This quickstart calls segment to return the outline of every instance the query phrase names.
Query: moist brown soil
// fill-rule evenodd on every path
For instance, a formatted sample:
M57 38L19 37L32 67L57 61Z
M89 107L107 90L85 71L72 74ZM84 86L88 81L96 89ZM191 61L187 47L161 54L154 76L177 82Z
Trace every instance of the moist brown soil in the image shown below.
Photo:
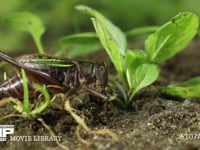
M94 98L83 98L88 100L79 101L77 100L71 100L72 106L77 110L76 113L82 117L84 116L85 121L90 128L94 130L105 128L109 129L118 136L119 140L117 141L105 134L105 135L90 134L82 129L80 129L80 136L84 139L91 143L89 144L82 143L76 133L77 123L68 112L63 112L58 106L60 102L54 102L36 118L11 117L0 121L0 124L10 124L15 126L14 136L28 136L45 135L50 136L49 131L36 119L40 117L43 119L50 128L54 131L55 135L62 135L62 140L60 143L71 149L112 150L133 150L131 149L142 150L148 149L157 150L196 150L200 149L200 99L192 100L185 100L163 95L155 90L155 86L151 86L143 90L135 97L134 101L128 109L122 109L117 103L108 103L106 108L105 103L94 100ZM161 73L159 78L154 85L166 85L171 83L184 81L193 77L200 75L200 62L199 39L191 43L188 48L163 64L161 66ZM55 142L43 141L44 142L26 141L12 141L7 140L6 142L0 142L0 149L9 150L19 149L23 150L48 149L61 149ZM15 110L9 105L5 106L0 108L0 117L6 116Z

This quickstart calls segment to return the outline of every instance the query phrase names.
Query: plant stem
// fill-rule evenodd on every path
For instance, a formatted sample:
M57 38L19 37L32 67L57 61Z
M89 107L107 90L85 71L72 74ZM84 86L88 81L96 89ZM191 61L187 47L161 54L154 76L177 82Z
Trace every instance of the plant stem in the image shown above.
M136 88L132 90L134 91L132 92L131 93L131 94L128 99L128 102L131 102L133 98L138 91L138 89Z
M24 70L25 69L21 69L22 78L23 82L23 86L24 96L23 107L24 111L28 114L30 113L29 102L29 92L28 87L26 74Z
M40 114L46 107L47 109L48 104L49 106L50 100L50 96L44 84L42 87L37 85L34 85L34 89L35 88L43 94L45 102L42 104L40 105L42 106L40 106L32 111L31 110L31 115L35 116L36 114Z
M41 37L40 37L33 35L33 38L36 45L39 53L42 54L44 54L44 49L41 42Z

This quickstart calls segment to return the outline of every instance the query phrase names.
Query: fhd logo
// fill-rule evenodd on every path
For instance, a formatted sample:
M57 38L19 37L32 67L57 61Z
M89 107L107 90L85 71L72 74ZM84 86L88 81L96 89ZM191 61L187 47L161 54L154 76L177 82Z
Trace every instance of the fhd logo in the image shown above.
M6 136L9 134L13 134L14 132L14 125L0 125L0 141L6 141Z

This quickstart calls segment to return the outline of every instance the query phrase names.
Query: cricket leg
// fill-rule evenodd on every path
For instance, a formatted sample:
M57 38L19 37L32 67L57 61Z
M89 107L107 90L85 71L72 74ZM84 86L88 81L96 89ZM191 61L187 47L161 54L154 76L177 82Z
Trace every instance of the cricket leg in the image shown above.
M86 87L83 87L86 91L92 95L102 99L104 101L103 104L103 108L104 108L100 116L104 116L104 119L108 120L109 116L108 118L108 103L109 105L108 101L108 97L105 95L89 87L85 86Z
M95 96L103 99L104 100L108 100L108 97L105 95L99 92L94 90L95 89L93 89L89 87L85 86L82 88L91 94Z

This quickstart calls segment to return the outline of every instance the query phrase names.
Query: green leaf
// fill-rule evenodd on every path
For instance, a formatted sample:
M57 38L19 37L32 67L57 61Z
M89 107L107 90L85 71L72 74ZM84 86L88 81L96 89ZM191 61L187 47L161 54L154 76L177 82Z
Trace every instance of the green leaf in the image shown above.
M126 75L128 84L130 88L136 87L135 86L135 76L136 70L138 67L139 66L144 63L146 59L146 55L143 51L139 50L128 50L125 56L127 64L127 68Z
M39 17L28 12L17 12L19 13L15 13L10 15L5 18L4 19L5 23L15 28L25 31L30 32L30 33L40 35L44 33L45 29L43 24Z
M41 21L39 17L28 12L19 12L10 15L4 18L4 22L8 25L15 28L28 32L31 34L38 48L40 53L44 53L44 51L42 47L41 41L41 37L45 30L45 28L42 21Z
M100 43L88 43L86 44L80 44L73 46L73 48L69 53L68 55L71 57L77 57L77 56L89 54L97 51L102 47L98 44Z
M195 77L197 78L194 78L182 83L177 84L179 85L184 86L193 86L200 85L200 77Z
M95 29L101 42L101 43L105 49L112 61L116 69L121 76L125 80L124 74L125 72L124 63L124 59L122 55L120 53L120 48L118 44L113 38L112 33L111 35L109 31L103 23L98 20L94 18L92 20L95 27Z
M135 87L132 88L132 91L130 91L129 101L128 99L129 103L130 102L138 91L143 88L153 83L157 78L159 74L158 66L157 64L147 63L143 63L143 64L137 67L135 75Z
M176 16L170 21L161 27L154 33L149 36L145 43L145 50L147 54L150 61L153 61L159 63L168 59L175 55L177 53L185 48L195 35L197 32L198 27L199 23L197 15L194 14L189 12L183 12L185 13L181 13Z
M136 69L135 79L136 81L136 91L140 90L140 89L145 87L153 83L157 78L159 74L158 66L155 64L145 63L141 65Z
M75 57L81 55L85 55L99 50L101 47L100 43L97 36L95 32L87 32L83 33L75 34L63 37L59 39L59 44L61 48L56 55L62 55L67 48L72 47L68 54L71 57Z
M58 56L62 55L67 48L72 47L68 54L71 57L75 57L81 55L85 55L99 50L101 47L100 43L97 36L95 32L87 32L83 33L75 34L63 37L59 39L59 45L61 46L61 50L57 53Z
M120 51L121 55L125 55L126 48L127 44L126 38L123 32L109 20L104 16L102 14L91 8L83 5L78 5L80 6L76 6L76 9L83 12L84 13L86 13L92 16L93 17L97 18L95 19L97 20L103 24L103 25L112 37L112 40L117 44L119 48L117 49Z
M158 89L162 92L169 95L179 97L185 99L196 98L200 98L200 77L196 77L198 78L189 79L191 80L182 83L171 85L167 87L159 87Z
M131 37L136 35L143 34L151 32L155 32L158 28L159 30L159 26L146 26L148 27L143 27L135 28L126 32L126 35L127 37Z
M83 33L75 34L63 37L59 39L59 43L61 46L66 45L75 44L79 44L94 43L95 41L95 44L98 40L97 36L95 32L87 32Z

